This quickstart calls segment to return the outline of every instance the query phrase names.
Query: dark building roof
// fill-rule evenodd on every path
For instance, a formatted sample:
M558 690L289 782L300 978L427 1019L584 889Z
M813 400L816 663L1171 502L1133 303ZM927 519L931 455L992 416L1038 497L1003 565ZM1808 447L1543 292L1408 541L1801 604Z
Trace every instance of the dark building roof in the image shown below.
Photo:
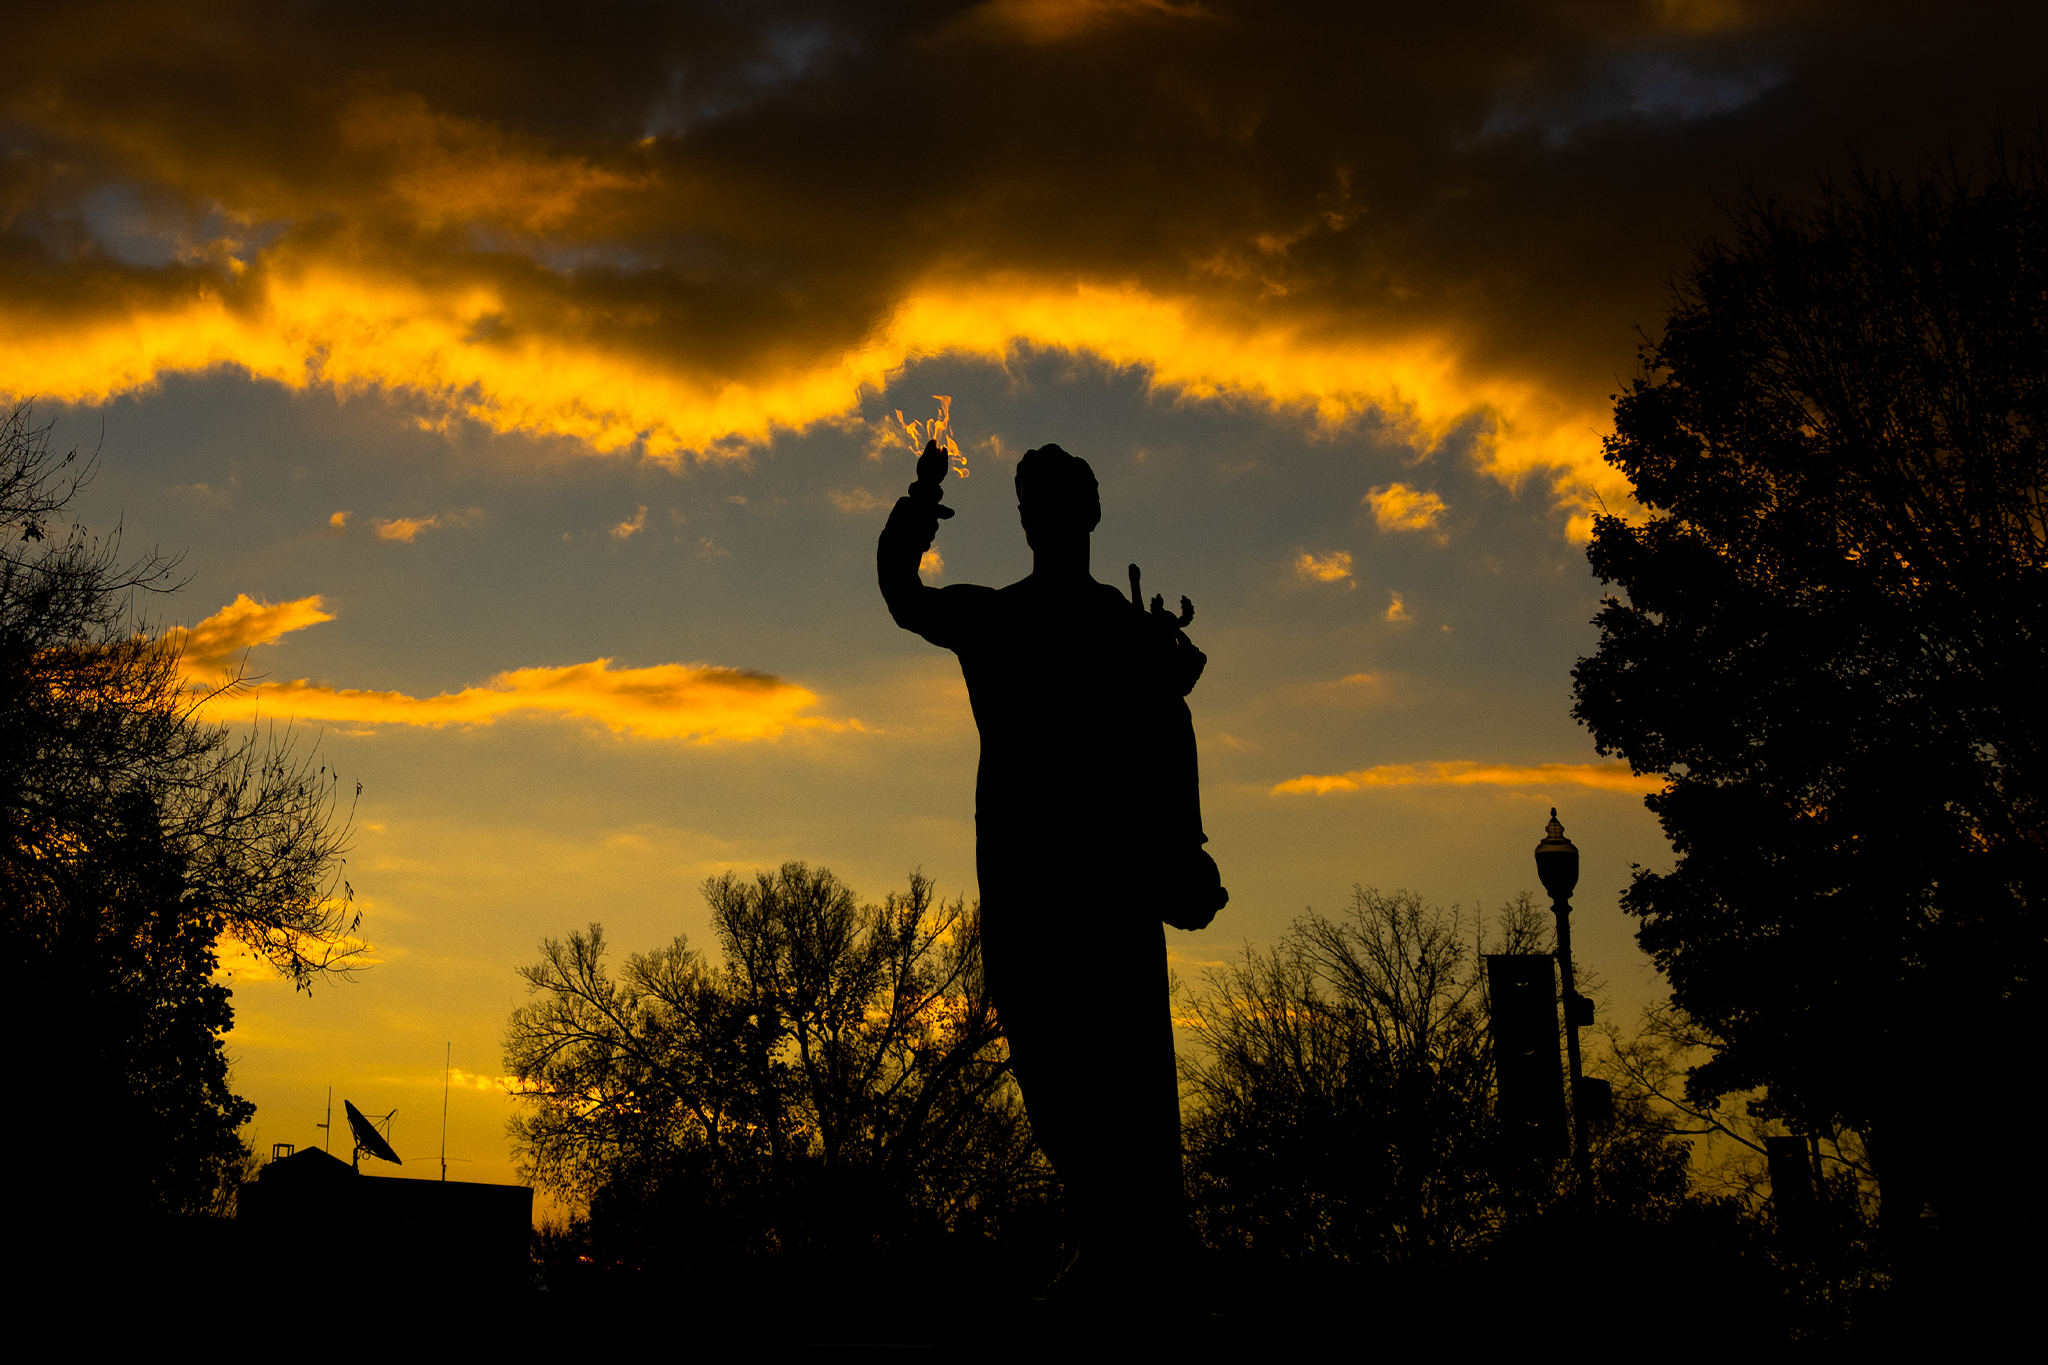
M237 1221L281 1255L303 1256L309 1237L338 1253L406 1275L431 1277L442 1283L465 1279L502 1279L529 1269L533 1191L530 1187L358 1175L349 1164L315 1147L272 1162L239 1193Z
M355 1178L356 1174L348 1163L317 1147L309 1147L264 1165L257 1179L271 1189L305 1183L322 1183Z

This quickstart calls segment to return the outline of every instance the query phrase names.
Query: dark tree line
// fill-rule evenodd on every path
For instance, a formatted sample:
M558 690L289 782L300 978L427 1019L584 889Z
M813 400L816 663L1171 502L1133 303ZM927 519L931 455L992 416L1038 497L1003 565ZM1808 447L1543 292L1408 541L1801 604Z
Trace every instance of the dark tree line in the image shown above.
M99 541L64 516L89 471L54 450L24 404L0 419L0 931L24 1017L52 1063L38 1085L37 1109L59 1121L9 1124L10 1143L42 1144L60 1130L68 1167L91 1173L81 1182L30 1181L23 1194L32 1206L59 1199L75 1221L81 1200L108 1216L209 1211L245 1166L241 1129L254 1107L232 1092L222 1037L233 1022L229 989L214 978L224 935L304 986L347 961L344 933L354 924L337 874L347 826L335 813L338 779L295 758L287 744L202 723L181 675L176 645L131 614L133 595L174 590L174 563L154 555L123 564L115 537ZM25 1147L15 1171L35 1169Z
M915 1278L927 1294L1005 1298L1038 1291L1060 1262L1059 1189L1032 1142L980 978L974 915L960 902L938 903L925 880L866 906L829 872L794 863L747 880L729 874L705 884L723 960L709 960L681 941L608 970L601 930L546 943L508 1030L507 1060L526 1101L512 1131L531 1175L576 1206L580 1216L546 1236L541 1256L560 1283L624 1270L693 1293L754 1299L764 1285L814 1284L821 1294ZM1711 1290L1741 1280L1768 1317L1785 1287L1755 1270L1769 1259L1768 1228L1753 1202L1695 1191L1681 1124L1623 1071L1618 1119L1596 1133L1593 1190L1574 1188L1569 1162L1506 1161L1495 1132L1493 1060L1482 951L1546 952L1548 921L1524 896L1495 915L1485 938L1476 917L1361 888L1343 916L1304 915L1272 950L1254 949L1185 990L1184 1145L1196 1259L1230 1303L1315 1289L1325 1314L1375 1285L1433 1303L1453 1285L1485 1284L1495 1299L1558 1259L1545 1240L1592 1218L1605 1241L1676 1242L1659 1254Z

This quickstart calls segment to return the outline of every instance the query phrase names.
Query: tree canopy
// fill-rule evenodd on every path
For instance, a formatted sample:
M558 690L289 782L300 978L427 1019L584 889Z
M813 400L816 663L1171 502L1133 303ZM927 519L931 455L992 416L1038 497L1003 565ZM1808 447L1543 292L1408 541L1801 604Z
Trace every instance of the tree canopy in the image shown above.
M703 885L724 961L711 961L681 938L608 971L601 927L543 943L541 961L523 971L532 998L509 1021L505 1057L524 1107L511 1129L530 1175L588 1210L587 1230L599 1254L615 1262L689 1268L715 1277L747 1255L824 1253L844 1267L847 1254L888 1253L960 1230L1001 1241L1003 1220L1048 1191L1051 1176L1031 1139L982 977L978 917L962 900L942 902L922 875L878 904L864 903L828 870L794 862L747 879L730 872Z
M1569 1169L1554 1162L1515 1187L1506 1175L1496 1124L1494 1057L1483 953L1541 953L1550 950L1547 920L1525 893L1498 913L1492 945L1474 916L1424 904L1416 894L1358 887L1342 916L1305 912L1269 951L1247 946L1241 960L1209 971L1186 1003L1197 1042L1183 1059L1187 1161L1198 1229L1207 1244L1297 1264L1323 1259L1356 1264L1440 1266L1493 1244L1515 1206L1527 1214L1568 1194ZM1624 1204L1636 1217L1686 1197L1686 1151L1633 1100L1596 1137L1594 1202Z
M0 419L0 912L0 931L30 1021L60 1030L65 1044L46 1108L60 1115L95 1189L116 1212L202 1210L213 1204L216 1183L241 1163L240 1128L254 1108L231 1091L222 1037L233 1021L228 988L215 979L218 939L227 934L303 986L348 962L349 894L338 875L348 824L335 816L338 779L295 756L288 741L201 723L173 641L144 629L129 610L133 593L174 589L173 562L153 555L123 566L116 537L100 541L62 520L86 475L72 455L58 456L24 404Z
M1687 1084L1695 1101L1760 1090L1762 1108L1809 1132L1848 1126L1868 1136L1880 1177L1971 1203L1959 1148L2021 1065L2044 940L2039 915L2044 853L2041 680L2048 664L2048 168L2039 138L1973 168L1951 163L1910 182L1861 175L1796 209L1757 196L1736 209L1728 236L1699 247L1661 334L1643 346L1643 372L1618 399L1606 457L1631 478L1648 520L1598 517L1589 554L1595 574L1622 591L1599 611L1600 648L1576 668L1576 711L1601 749L1669 782L1649 800L1678 856L1670 871L1639 869L1623 900L1680 1008L1716 1042Z

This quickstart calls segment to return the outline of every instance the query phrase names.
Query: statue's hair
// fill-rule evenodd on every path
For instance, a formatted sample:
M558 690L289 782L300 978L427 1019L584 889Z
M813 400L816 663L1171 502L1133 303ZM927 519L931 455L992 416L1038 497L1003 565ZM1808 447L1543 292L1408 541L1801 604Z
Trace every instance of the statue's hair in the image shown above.
M1049 444L1027 451L1019 461L1015 478L1015 487L1020 507L1063 511L1091 522L1100 515L1099 487L1095 475L1086 461L1070 454L1057 445Z

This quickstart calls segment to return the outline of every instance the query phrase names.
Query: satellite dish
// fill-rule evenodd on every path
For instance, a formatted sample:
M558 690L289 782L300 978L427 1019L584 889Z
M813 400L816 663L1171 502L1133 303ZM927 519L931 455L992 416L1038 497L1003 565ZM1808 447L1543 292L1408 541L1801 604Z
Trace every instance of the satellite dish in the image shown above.
M345 1101L345 1111L354 1136L358 1154L365 1149L375 1157L396 1164L402 1164L402 1160L364 1114L351 1102Z

